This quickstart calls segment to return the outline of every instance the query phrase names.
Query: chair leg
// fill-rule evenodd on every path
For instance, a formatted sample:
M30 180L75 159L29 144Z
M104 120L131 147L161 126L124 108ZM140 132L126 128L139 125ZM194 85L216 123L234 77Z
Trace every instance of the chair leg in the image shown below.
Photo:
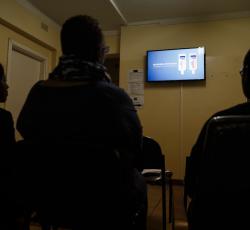
M162 228L163 230L167 230L167 225L166 210L166 178L164 177L162 177L162 186L161 184L162 188Z
M174 208L174 200L173 189L172 178L169 178L169 223L173 224L172 225L172 230L175 230L175 223Z

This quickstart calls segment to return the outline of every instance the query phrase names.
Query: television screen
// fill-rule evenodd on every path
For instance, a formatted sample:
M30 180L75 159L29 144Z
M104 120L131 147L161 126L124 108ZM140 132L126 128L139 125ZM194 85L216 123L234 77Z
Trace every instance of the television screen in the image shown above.
M147 51L147 71L146 82L160 82L173 81L196 80L205 80L205 47L197 47L195 48L170 49L160 50L153 50Z

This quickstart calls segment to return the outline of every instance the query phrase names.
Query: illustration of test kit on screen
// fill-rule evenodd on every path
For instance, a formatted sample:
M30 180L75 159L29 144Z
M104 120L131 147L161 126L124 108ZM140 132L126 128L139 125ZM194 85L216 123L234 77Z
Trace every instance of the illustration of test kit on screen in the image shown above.
M187 69L187 59L188 61L188 68L191 72L192 74L196 74L197 66L198 68L198 62L197 55L196 53L192 53L188 55L188 59L186 55L187 54L179 54L178 67L179 72L180 70L181 75L185 75L184 74Z
M147 51L147 71L146 82L158 82L171 81L194 80L205 80L205 47L198 47L196 48L170 49L168 50L155 50Z

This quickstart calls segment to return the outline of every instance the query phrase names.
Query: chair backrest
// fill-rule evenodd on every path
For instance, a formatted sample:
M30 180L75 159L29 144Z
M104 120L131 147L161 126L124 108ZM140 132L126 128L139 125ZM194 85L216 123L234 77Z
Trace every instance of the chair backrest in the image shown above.
M164 156L163 156L161 148L158 142L153 139L153 138L145 136L143 136L143 163L144 169L162 169L163 165L163 163L162 161Z
M210 183L212 183L216 186L209 186L209 191L227 191L230 187L230 191L239 189L239 186L249 186L249 176L250 171L248 167L250 163L250 145L249 141L250 133L250 116L219 116L221 117L216 117L210 120L207 128L204 146L203 147L203 152L201 170L201 175L204 179L200 181L200 184L206 186L205 180ZM230 186L233 180L239 185L235 187Z
M250 153L250 116L219 116L211 119L208 124L205 137L205 142L203 148L200 167L200 173L195 194L193 199L191 215L194 222L194 229L217 229L216 225L220 230L222 226L225 230L227 225L237 227L244 220L245 210L249 209L250 201Z
M37 212L41 221L47 224L53 224L66 227L79 226L83 228L90 225L92 229L99 229L105 227L109 229L128 229L131 224L129 190L131 185L127 184L123 179L125 173L121 166L119 154L117 151L108 149L98 149L98 147L90 147L79 145L55 145L50 146L26 143L22 142L17 145L17 151L23 154L18 154L16 165L18 188L19 203L23 203L25 210L33 210Z
M165 156L162 152L160 145L157 141L150 137L144 136L143 139L143 149L144 167L143 174L148 184L160 185L162 193L162 229L165 230L167 229L167 219L166 215L167 211L166 212L167 207L166 190L167 183L169 187L169 223L172 223L172 229L175 229L174 216L174 204L173 200L172 177L172 173L170 170L166 170L165 163Z

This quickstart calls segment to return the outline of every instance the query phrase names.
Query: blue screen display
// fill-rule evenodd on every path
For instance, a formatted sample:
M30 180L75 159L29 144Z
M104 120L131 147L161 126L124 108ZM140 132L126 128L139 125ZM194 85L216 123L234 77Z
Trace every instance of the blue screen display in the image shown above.
M173 81L186 80L205 80L205 47L198 47L196 48L173 49L169 50L157 50L147 51L147 81L150 82Z

